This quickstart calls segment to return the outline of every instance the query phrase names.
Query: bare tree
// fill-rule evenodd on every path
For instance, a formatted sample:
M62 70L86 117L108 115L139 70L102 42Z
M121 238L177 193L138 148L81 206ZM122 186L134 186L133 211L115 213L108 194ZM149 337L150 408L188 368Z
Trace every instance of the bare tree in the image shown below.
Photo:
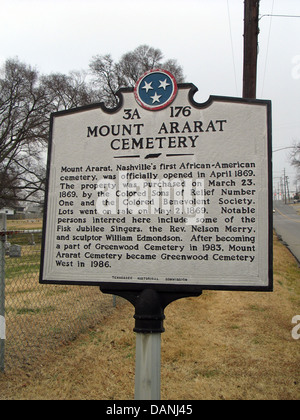
M300 141L294 141L293 148L290 154L290 163L296 168L297 172L297 181L300 181Z
M183 70L174 59L163 62L163 53L158 49L153 48L146 45L141 45L134 50L123 55L119 62L115 63L110 55L100 56L94 56L90 64L90 69L93 76L94 85L98 92L99 100L104 102L107 107L115 107L118 102L117 91L123 87L133 87L137 81L145 72L155 68L163 68L173 73L179 83L184 81Z
M116 64L110 55L94 57L90 64L90 72L92 79L87 81L88 72L73 71L66 75L58 73L40 76L36 69L21 62L17 59L8 59L0 71L0 207L7 205L18 205L18 201L42 202L44 193L46 176L45 151L48 140L50 115L53 112L79 107L87 104L101 101L105 103L107 107L115 107L118 102L117 91L123 87L133 87L140 76L149 70L159 67L171 71L179 83L184 80L182 69L174 59L163 62L163 55L160 50L142 44L134 50L123 55Z
M117 69L120 75L122 75L123 86L133 87L141 75L143 75L146 71L162 66L161 59L162 61L163 55L159 49L155 49L146 45L141 45L134 50L123 55L121 59L117 65Z
M19 182L17 174L11 169L4 168L2 164L0 164L0 208L7 207L15 207L17 203L19 192Z
M45 149L48 141L50 116L51 112L77 107L95 101L95 96L85 81L85 75L81 72L73 72L68 75L54 74L47 76L40 76L36 70L16 59L6 61L0 77L0 197L0 203L4 202L17 205L19 201L42 202L46 175L45 166Z
M52 74L41 77L41 83L45 90L47 96L48 108L48 113L82 106L96 101L96 96L92 89L86 81L86 72L73 71L66 75L59 73Z
M0 194L1 200L25 199L27 194L19 194L23 189L24 185L19 177L20 173L24 173L25 166L28 165L28 157L38 157L47 142L48 132L48 119L45 112L47 104L45 101L45 91L38 83L38 75L37 71L26 65L21 63L17 60L7 60L1 75L0 82L0 162L1 178L7 182L6 187L0 190Z

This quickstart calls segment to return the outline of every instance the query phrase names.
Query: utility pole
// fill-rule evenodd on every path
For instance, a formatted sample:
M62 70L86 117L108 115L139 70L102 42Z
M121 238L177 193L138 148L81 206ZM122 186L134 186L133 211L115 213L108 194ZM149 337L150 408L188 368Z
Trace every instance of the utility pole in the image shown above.
M285 204L287 204L287 199L286 186L286 182L285 167L284 169L284 196Z
M259 8L259 0L244 0L244 54L243 77L243 98L256 98L257 65L258 45L258 38L259 30L258 26Z
M286 176L287 190L288 203L290 203L290 197L289 182L289 178L290 177Z

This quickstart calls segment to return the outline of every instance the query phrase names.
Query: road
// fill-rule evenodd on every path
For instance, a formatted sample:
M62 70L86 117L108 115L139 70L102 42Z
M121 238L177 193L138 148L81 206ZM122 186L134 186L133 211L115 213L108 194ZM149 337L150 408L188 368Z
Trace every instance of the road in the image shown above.
M280 201L274 201L273 208L275 209L275 213L273 215L273 225L276 232L282 239L300 264L300 215L298 215L294 207L290 205L287 205Z

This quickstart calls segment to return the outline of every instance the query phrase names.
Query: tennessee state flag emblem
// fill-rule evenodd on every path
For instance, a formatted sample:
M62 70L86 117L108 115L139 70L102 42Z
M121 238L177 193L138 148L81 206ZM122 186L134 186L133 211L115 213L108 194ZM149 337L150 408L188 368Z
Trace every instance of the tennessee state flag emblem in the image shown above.
M160 110L166 107L172 103L176 96L178 90L176 81L174 76L169 72L165 70L161 69L154 69L147 72L137 81L134 91L135 97L138 103L145 109L153 111Z

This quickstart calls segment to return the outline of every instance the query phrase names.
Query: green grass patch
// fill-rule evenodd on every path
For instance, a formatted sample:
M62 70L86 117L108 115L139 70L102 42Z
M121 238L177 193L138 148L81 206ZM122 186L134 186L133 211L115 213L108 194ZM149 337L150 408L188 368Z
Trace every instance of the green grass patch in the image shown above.
M16 313L17 315L38 314L43 314L51 312L53 312L56 310L55 306L46 306L48 307L36 308L26 307L22 308L18 308L16 309Z

